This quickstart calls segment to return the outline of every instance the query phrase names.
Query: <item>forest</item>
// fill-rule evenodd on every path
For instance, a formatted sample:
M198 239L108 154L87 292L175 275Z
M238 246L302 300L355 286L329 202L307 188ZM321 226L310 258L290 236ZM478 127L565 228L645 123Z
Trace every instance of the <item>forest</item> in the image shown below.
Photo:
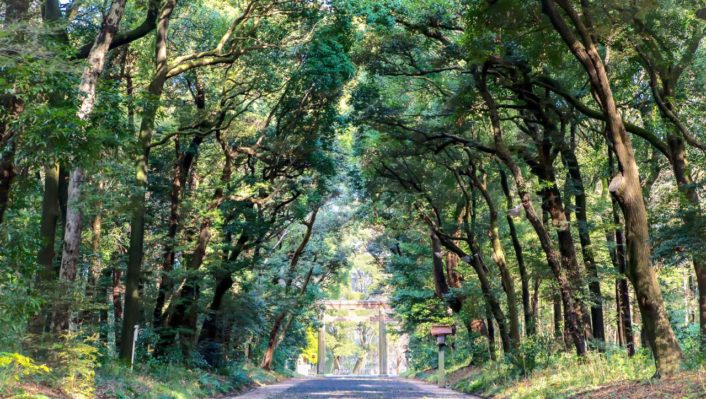
M364 324L321 325L322 299L387 299L395 315L389 338L404 356L404 376L434 381L438 346L429 332L432 325L455 325L446 360L450 388L488 398L696 398L706 396L706 55L706 2L693 0L1 0L0 15L0 398L212 398L293 377L298 363L317 364L316 333L321 327L330 343L323 356L335 372L372 370L374 331Z

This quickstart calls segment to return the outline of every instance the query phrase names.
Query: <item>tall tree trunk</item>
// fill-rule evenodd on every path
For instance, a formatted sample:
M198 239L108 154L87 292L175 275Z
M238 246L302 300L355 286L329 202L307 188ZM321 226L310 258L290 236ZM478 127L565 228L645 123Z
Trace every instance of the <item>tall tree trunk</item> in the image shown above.
M203 357L209 364L215 365L221 362L223 355L220 332L223 327L223 316L221 312L221 308L225 295L231 288L234 283L231 270L227 270L219 272L215 277L216 283L213 296L203 323L198 339L198 345ZM253 238L244 232L242 232L232 252L224 257L230 262L235 261L243 251L247 242Z
M575 201L575 213L578 225L579 238L584 264L589 280L588 286L591 297L590 305L591 309L591 316L593 335L594 339L601 341L605 341L605 331L603 309L602 305L603 301L600 285L600 281L596 265L591 242L587 212L586 195L579 164L572 146L562 143L561 146L562 157L569 173L573 193Z
M686 203L686 211L682 215L682 220L686 228L696 234L700 234L700 226L703 216L700 206L698 196L691 180L685 147L685 140L693 146L702 150L706 150L706 146L695 138L690 129L679 116L679 110L675 100L675 88L688 64L692 62L699 48L704 36L703 32L698 30L690 36L685 44L682 57L677 61L682 65L671 63L665 60L659 50L656 55L649 45L642 45L638 43L635 47L640 60L648 75L653 98L662 118L669 127L666 146L668 158L673 171L677 186ZM706 347L706 254L699 250L700 242L692 246L692 258L699 288L699 303L701 347ZM698 18L705 19L704 8L697 12ZM649 41L650 34L643 35L647 38L645 42ZM645 28L641 25L637 25L640 30ZM637 31L641 35L647 32Z
M100 32L96 38L88 56L88 64L84 69L79 88L78 97L81 102L77 114L78 118L83 121L88 121L93 111L96 98L96 88L99 77L103 70L109 48L123 15L126 0L114 0L109 11L104 20ZM76 278L78 262L80 255L81 234L82 230L81 187L84 177L84 173L82 167L75 167L70 174L67 202L66 223L60 271L60 279L70 286ZM66 307L62 306L54 323L58 331L65 331L71 326L71 310Z
M530 337L536 333L536 328L534 318L535 316L530 301L529 275L524 260L524 256L522 246L517 233L513 218L510 212L514 207L514 202L509 187L505 171L501 169L500 172L501 185L506 201L507 212L506 215L506 220L509 227L512 242L515 255L517 261L521 279L521 283L523 311L525 326L525 334Z
M167 0L164 4L159 17L156 31L155 54L155 73L148 88L148 99L145 103L138 139L141 146L141 151L135 164L137 191L132 195L131 202L132 213L128 265L126 280L125 310L122 329L120 349L120 358L124 361L130 361L133 350L133 344L134 328L139 319L140 309L139 283L144 252L144 237L146 204L145 198L148 182L148 168L150 147L161 97L167 77L168 68L167 51L167 38L170 19L176 6L177 0Z
M278 340L279 336L284 320L288 313L283 311L276 316L269 334L268 339L267 347L261 363L261 367L266 370L270 370L274 356L275 351L278 344Z
M511 339L509 333L506 319L500 303L495 295L487 270L485 263L482 258L479 247L469 226L467 221L465 221L466 239L471 251L470 255L464 251L451 240L437 234L443 246L456 254L473 268L479 280L485 301L488 308L498 324L501 341L504 352L509 353L512 349Z
M617 199L625 218L627 245L627 274L635 289L638 304L647 336L655 358L657 375L672 375L679 370L682 358L682 353L666 313L658 281L651 264L651 255L647 213L641 189L639 172L630 138L626 130L613 96L609 78L595 42L588 3L581 3L582 13L578 14L571 3L566 0L542 0L542 9L576 58L580 61L587 73L606 120L608 135L620 167L620 172L614 177L608 189ZM560 15L557 5L563 10L573 29L567 23L565 18ZM580 39L573 32L578 32Z
M54 266L56 230L60 215L62 226L60 233L63 239L66 216L66 193L68 189L66 182L68 176L64 169L55 161L50 161L44 166L45 178L40 226L41 244L38 257L42 270L40 274L40 281L44 283L56 280L59 274L59 269ZM42 16L44 25L50 29L63 18L58 0L45 0L42 5ZM56 30L50 35L50 39L62 45L68 45L68 36L65 30ZM52 92L49 96L49 105L55 107L64 105L64 93ZM52 143L48 141L47 146L51 148Z
M367 356L367 352L363 351L365 352L363 352L357 356L356 361L353 368L351 372L352 375L356 375L361 374L362 371L365 365L365 361Z
M115 289L112 284L106 284L105 288L105 303L107 307L106 314L106 338L107 354L110 359L114 358L116 354L117 343L116 332L116 317L115 296L114 298ZM110 282L114 281L113 272L115 271L111 269L110 278Z
M593 338L590 315L582 298L584 292L584 279L578 261L569 218L561 196L552 162L548 155L544 154L543 158L537 166L532 168L533 172L544 182L543 187L540 191L543 201L543 206L550 218L551 224L556 231L561 264L567 275L573 291L577 315L581 324L582 330L586 337ZM545 223L546 227L550 223Z
M447 251L445 256L446 272L446 276L448 284L450 288L461 288L461 275L457 270L458 264L460 260L458 256L451 252Z

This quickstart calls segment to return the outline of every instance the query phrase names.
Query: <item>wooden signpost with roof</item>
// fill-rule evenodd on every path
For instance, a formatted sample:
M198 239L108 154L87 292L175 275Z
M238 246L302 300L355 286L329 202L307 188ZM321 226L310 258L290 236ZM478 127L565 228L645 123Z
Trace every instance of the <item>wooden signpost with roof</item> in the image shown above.
M447 325L433 325L431 329L431 335L436 337L437 341L438 349L438 387L445 387L446 383L445 378L445 357L446 335L455 335L455 326Z

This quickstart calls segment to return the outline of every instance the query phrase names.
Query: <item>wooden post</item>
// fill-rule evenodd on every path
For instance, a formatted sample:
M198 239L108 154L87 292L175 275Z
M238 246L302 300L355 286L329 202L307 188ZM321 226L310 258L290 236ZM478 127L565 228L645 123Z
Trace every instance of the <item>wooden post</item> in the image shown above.
M445 343L440 343L438 348L438 386L443 388L446 384L445 379Z
M322 375L325 373L325 326L322 318L322 324L319 329L318 336L318 345L317 366L317 374Z
M385 319L386 315L382 306L379 310L379 375L388 375L387 366L387 351L386 328Z

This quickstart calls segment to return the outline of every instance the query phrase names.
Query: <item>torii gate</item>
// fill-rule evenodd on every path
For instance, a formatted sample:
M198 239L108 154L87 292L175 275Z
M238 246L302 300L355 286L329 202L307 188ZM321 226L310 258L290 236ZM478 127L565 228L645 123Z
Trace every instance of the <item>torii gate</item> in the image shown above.
M377 321L379 328L379 375L387 375L387 352L386 323L395 321L387 316L392 310L386 300L327 300L319 302L323 306L325 310L378 310L377 316L341 316L337 317L324 315L318 335L318 343L317 374L325 374L325 323L339 321Z

